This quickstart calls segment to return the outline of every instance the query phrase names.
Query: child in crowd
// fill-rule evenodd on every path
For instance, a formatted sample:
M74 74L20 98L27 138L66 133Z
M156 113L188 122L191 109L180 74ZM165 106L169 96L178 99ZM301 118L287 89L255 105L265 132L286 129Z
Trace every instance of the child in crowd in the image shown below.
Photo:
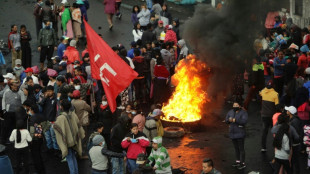
M152 165L156 173L159 173L172 174L172 172L170 162L170 158L168 152L166 148L162 146L162 137L155 137L152 141L152 148L153 148L149 157L148 158L150 162L149 164Z
M137 169L138 167L138 165L136 163L136 161L138 154L142 153L146 153L146 148L149 144L150 143L148 139L147 140L146 135L138 130L138 124L134 123L132 123L131 126L131 131L130 133L126 135L121 144L124 149L128 149L127 152L127 166L130 173L131 173Z
M28 130L27 129L23 129L24 124L23 120L18 120L16 124L17 129L15 129L13 130L9 139L12 142L14 142L15 155L16 163L16 173L18 173L22 170L21 165L22 163L25 165L23 166L26 171L26 173L28 172L29 174L28 157L29 150L28 147L28 142L31 142L32 140L32 139Z
M104 127L102 122L97 122L96 127L95 125L95 130L90 136L88 141L87 148L88 151L94 146L93 143L92 139L97 135L101 135L102 131L103 131ZM105 142L103 142L105 146L106 148L106 146Z

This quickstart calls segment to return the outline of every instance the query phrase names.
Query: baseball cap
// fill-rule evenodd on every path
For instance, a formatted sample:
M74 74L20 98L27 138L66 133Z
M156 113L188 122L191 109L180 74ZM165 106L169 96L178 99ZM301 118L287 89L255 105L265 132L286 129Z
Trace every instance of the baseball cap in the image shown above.
M15 62L16 65L21 65L21 59L16 59Z
M33 69L29 67L23 72L28 73L29 72L33 72Z
M288 106L290 107L285 107L285 110L290 112L292 114L296 114L297 113L297 109L293 106Z
M159 19L158 24L163 24L163 22L164 21L160 20Z
M5 75L3 75L4 78L13 79L15 79L15 77L12 73L8 73Z

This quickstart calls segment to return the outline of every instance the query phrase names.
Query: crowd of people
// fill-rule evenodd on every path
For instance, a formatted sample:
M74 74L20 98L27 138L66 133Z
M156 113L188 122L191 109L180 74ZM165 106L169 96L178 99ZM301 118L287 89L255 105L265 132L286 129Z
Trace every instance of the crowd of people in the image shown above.
M87 21L87 11L90 7L88 0L77 0L71 5L66 0L62 0L59 6L52 0L37 0L33 13L35 18L37 42L40 55L39 66L33 66L30 43L33 38L25 25L21 25L19 32L17 25L12 25L8 38L8 44L12 54L12 68L7 68L6 74L0 76L1 120L1 144L14 146L15 159L13 167L18 174L21 170L29 171L29 156L31 157L37 173L46 173L41 155L43 147L48 148L48 153L67 163L71 174L79 173L76 155L81 158L90 160L93 174L104 173L172 173L168 150L162 144L164 131L160 118L163 114L161 110L161 104L167 102L171 92L171 84L170 79L178 62L188 56L189 50L179 31L179 19L169 12L167 4L160 0L147 0L146 4L133 6L131 15L132 29L132 41L128 51L122 43L112 47L122 60L138 73L138 77L117 98L117 109L115 113L111 113L101 82L92 78L91 73L90 58L86 44L82 45L85 35L84 20ZM251 105L251 101L259 101L261 105L261 118L263 124L261 142L261 153L267 153L267 137L269 130L274 135L273 144L274 158L270 163L276 174L284 170L288 173L300 173L300 154L308 156L307 166L310 170L310 106L309 102L310 82L310 32L308 28L302 29L292 23L292 19L276 16L274 28L258 35L254 43L254 49L257 54L248 67L240 68L235 77L232 88L233 100L233 107L228 113L224 121L229 125L229 136L232 140L236 154L236 161L232 166L240 170L246 168L245 141L246 135L245 128L248 121L247 111ZM120 21L123 15L120 11L121 0L104 0L104 11L107 15L109 30L113 29L113 15ZM221 173L215 169L212 159L205 159L202 163L203 174ZM244 90L244 79L248 80L249 88L247 96L243 100ZM6 147L0 145L0 157ZM85 49L81 52L77 49L78 45ZM59 20L62 28L57 28Z
M29 165L33 165L36 173L45 173L45 168L42 158L42 151L47 148L49 155L53 155L62 162L67 162L70 173L78 174L78 166L76 156L90 160L93 174L106 173L118 174L123 173L172 173L168 150L162 145L163 127L159 118L163 115L160 105L168 100L170 93L170 78L178 61L185 58L189 52L184 40L180 38L179 27L179 20L171 15L168 11L167 4L157 0L133 7L131 16L133 40L128 51L121 43L112 48L127 64L139 74L129 87L121 93L117 99L117 109L115 113L111 113L101 82L92 78L91 73L90 58L86 44L82 45L85 35L84 18L87 22L87 11L91 4L86 0L78 0L70 5L66 0L62 0L59 6L52 0L37 0L33 13L35 18L37 42L37 48L40 54L39 66L33 66L30 43L33 38L25 25L20 26L20 31L17 25L12 25L8 38L8 44L12 54L12 67L6 68L6 74L0 76L1 120L1 144L14 147L14 155L13 168L16 174L22 171L30 172ZM105 0L103 4L108 17L109 29L112 30L114 13L119 21L122 16L120 12L121 1ZM85 47L81 54L76 46ZM148 113L143 111L147 106ZM58 26L59 20L61 24L60 30ZM28 164L31 157L32 164ZM209 161L208 166L213 165ZM8 168L7 173L12 172Z
M252 65L247 68L240 69L234 80L233 88L232 92L234 101L233 110L229 111L225 120L230 126L230 137L234 144L236 155L236 163L232 164L239 169L245 168L244 158L245 159L244 141L245 135L245 127L248 117L246 111L251 107L250 101L258 101L261 105L262 134L261 139L261 152L265 153L269 150L274 151L274 158L270 163L274 170L274 174L279 174L284 170L288 173L300 174L300 161L301 155L308 155L307 169L310 170L310 146L309 135L310 120L309 113L310 109L309 105L310 69L310 54L309 50L310 40L309 28L301 28L292 23L292 19L285 16L275 16L274 27L256 36L258 36L254 43L254 49L257 53L255 57L252 61ZM267 149L267 138L270 128L274 138L272 145L274 149ZM244 88L244 79L248 80L249 89L245 100L243 100Z

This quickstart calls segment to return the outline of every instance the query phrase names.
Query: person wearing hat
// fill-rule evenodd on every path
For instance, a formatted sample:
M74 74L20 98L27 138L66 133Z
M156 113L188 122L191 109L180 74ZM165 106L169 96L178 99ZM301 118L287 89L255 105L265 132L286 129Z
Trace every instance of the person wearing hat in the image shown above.
M263 129L261 141L261 152L264 153L267 151L267 146L266 144L268 132L270 128L271 128L273 124L272 119L273 116L276 112L276 108L279 103L279 96L277 92L273 89L273 83L271 79L267 84L266 86L259 94L262 98L261 116L262 118L263 125Z
M63 56L67 56L68 58L68 64L75 63L73 62L77 60L80 61L80 58L78 50L76 49L76 45L77 41L76 40L72 40L71 39L70 44L67 48L66 51L65 51Z
M8 143L9 132L10 133L15 128L16 120L16 112L19 107L22 106L22 96L24 95L22 91L20 90L19 89L19 81L15 80L11 80L10 84L9 85L10 89L6 90L3 95L2 102L2 108L4 115L4 121L2 133L2 142L4 143Z
M20 64L22 64L21 59L16 59L15 62L15 67L13 69L14 72L16 77L18 78L16 79L20 79L21 75L25 70L23 66Z
M157 122L159 118L162 113L160 109L154 109L152 113L147 116L146 119L145 125L143 131L143 132L147 137L150 140L154 139L153 138L158 136L158 131ZM151 143L150 146L146 148L147 155L148 154L150 154L151 150Z
M58 71L58 75L65 76L67 73L67 68L66 70L67 64L67 63L63 61L59 63Z
M6 147L4 145L0 144L0 170L2 173L9 174L14 174L10 158L8 156L6 153Z
M136 163L138 166L138 168L132 173L135 174L155 174L155 172L152 167L153 166L150 166L147 162L147 157L145 153L140 153L137 157Z
M51 58L53 55L54 50L57 50L57 38L56 33L52 27L51 29L51 25L50 21L46 20L48 21L44 21L45 25L45 27L41 29L38 38L38 50L40 53L40 67L43 71L45 59L46 61L46 58L48 62L51 61Z
M65 36L62 36L60 39L61 43L58 45L57 50L57 54L59 58L62 58L66 49L68 44L68 40L69 38Z
M95 135L92 140L93 146L89 151L89 155L92 163L92 174L107 174L108 172L108 157L124 158L122 157L124 157L123 153L116 153L108 150L105 145L105 141L103 136L101 135Z
M307 54L309 51L309 49L307 45L303 45L300 49L301 55L299 56L298 61L297 63L298 67L306 69L307 67L308 69L308 64L309 64L307 56Z
M149 163L151 166L154 162L153 170L154 169L156 173L171 174L172 174L171 164L170 163L170 159L168 151L165 147L162 146L162 137L154 137L152 141L152 150L150 156L148 157Z
M300 173L300 167L299 156L301 149L301 145L303 142L303 126L300 119L296 114L297 114L297 109L293 106L288 106L290 107L285 107L286 112L287 110L287 114L289 117L289 122L292 127L294 127L299 136L299 138L297 141L293 141L292 146L292 155L291 162L293 170L296 173Z
M161 20L158 21L158 26L156 27L154 31L156 35L157 40L161 40L160 37L162 32L166 32L164 31L165 29L163 25L163 21Z
M134 41L132 41L131 44L131 48L127 53L127 57L131 58L132 60L134 57L134 49L137 48L136 42Z
M166 30L165 33L166 33L164 42L173 42L175 46L177 43L177 38L176 33L171 29L173 28L172 25L166 25L165 30Z
M33 74L33 69L29 67L30 68L28 68L24 71L26 74L26 78L25 78L23 79L23 83L27 82L26 81L27 76L28 77L31 77L33 79L33 83L35 84L39 84L38 78L34 75Z

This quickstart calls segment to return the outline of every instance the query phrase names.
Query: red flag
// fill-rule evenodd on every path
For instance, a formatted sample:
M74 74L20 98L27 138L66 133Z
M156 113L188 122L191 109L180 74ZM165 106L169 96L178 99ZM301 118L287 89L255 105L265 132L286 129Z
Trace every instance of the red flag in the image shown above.
M120 58L102 38L94 31L88 23L84 20L85 27L87 38L87 45L89 53L90 58L91 70L92 78L102 81L102 84L111 110L113 113L116 109L116 98L121 92L127 88L130 84L138 75L131 67L127 65L127 63Z

